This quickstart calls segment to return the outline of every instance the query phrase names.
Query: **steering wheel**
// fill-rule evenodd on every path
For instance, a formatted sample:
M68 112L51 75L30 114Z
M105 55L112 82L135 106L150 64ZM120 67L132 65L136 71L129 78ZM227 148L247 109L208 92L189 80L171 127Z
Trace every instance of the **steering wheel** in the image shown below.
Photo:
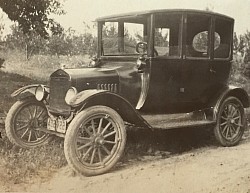
M147 54L147 42L138 42L136 46L136 51L138 54L142 54L143 55ZM154 49L154 52L155 56L158 56L158 53L156 49Z

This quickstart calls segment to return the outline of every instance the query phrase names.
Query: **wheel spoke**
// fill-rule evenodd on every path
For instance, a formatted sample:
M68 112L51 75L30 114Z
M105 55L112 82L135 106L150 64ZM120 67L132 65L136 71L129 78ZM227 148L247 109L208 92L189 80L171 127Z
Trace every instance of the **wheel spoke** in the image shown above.
M227 124L226 120L225 122L220 124L222 126Z
M111 141L105 140L102 142L110 144L116 144L116 142L115 141Z
M26 124L21 127L15 130L18 131L22 130L26 128L27 128L29 124Z
M20 138L22 138L26 135L29 130L29 128L27 128L25 132L24 132Z
M92 127L94 135L96 134L95 126L94 119L92 119L91 122Z
M113 123L109 122L102 131L101 135L102 134L104 134L108 128L108 127Z
M231 116L232 114L233 109L232 111L232 105L230 104L228 104L228 116Z
M228 113L229 109L228 111L228 106L226 106L223 112L224 113L226 117L228 117Z
M94 164L93 163L95 157L96 149L95 147L94 150L93 150L90 162L90 164Z
M105 152L109 155L111 155L111 153L104 145L102 146L101 146Z
M83 129L87 132L90 137L92 136L92 134L89 129L88 127L84 126L84 128Z
M79 151L85 148L86 147L91 146L92 142L90 142L77 148L78 152Z
M221 116L222 119L227 120L227 117Z
M42 114L43 114L44 110L43 108L38 114L37 117L38 120Z
M37 106L35 106L33 116L33 118L35 118L37 114Z
M226 138L228 138L228 134L229 134L230 127L228 125L226 132Z
M36 140L34 141L36 141L42 137L39 137L37 131L33 131L36 138Z
M228 127L228 125L226 125L223 130L222 132L223 136L225 132Z
M100 148L98 148L98 155L100 163L104 162L102 160L102 156Z
M81 158L83 161L85 158L90 152L93 148L92 146L90 147L89 148L86 152L87 153L83 154L83 156Z
M30 130L29 133L28 142L32 141L31 140L32 134L32 130Z
M97 133L100 133L102 125L103 119L104 118L101 118L99 124L98 128Z
M112 132L107 134L102 137L106 138L112 135L116 134L116 131L114 131Z
M233 133L232 130L233 130L231 125L230 127L229 125L229 132L231 139L233 137Z
M235 123L233 124L239 127L243 127L243 125L239 123Z
M231 119L235 121L237 119L241 118L241 116L236 116L238 117L234 117Z
M237 112L237 109L234 107L231 113L231 116L234 117Z
M30 118L31 120L33 118L32 115L31 111L29 107L27 107Z
M236 131L233 125L232 124L231 128L234 134L236 133Z
M77 142L90 142L91 139L86 137L78 137L77 140Z

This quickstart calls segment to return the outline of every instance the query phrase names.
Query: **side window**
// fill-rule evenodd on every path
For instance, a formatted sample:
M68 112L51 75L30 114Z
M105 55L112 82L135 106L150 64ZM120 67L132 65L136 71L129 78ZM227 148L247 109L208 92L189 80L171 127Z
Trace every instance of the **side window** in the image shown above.
M156 16L155 32L154 41L154 48L155 50L158 54L158 56L171 57L180 57L181 46L181 19L181 15L177 14L172 15L164 14L160 14Z
M205 32L201 32L195 35L195 37L193 39L193 43L192 43L194 50L198 51L196 52L207 53L208 45L207 47L208 41L208 31L203 31ZM214 39L214 50L217 50L219 47L221 42L220 40L220 36L216 31L214 35L215 36Z
M193 14L188 14L187 17L187 27L186 46L186 56L189 57L208 58L209 56L208 52L209 50L209 35L210 17L201 15Z
M215 43L214 51L214 58L227 58L230 56L231 44L232 25L231 22L217 18L215 21L215 31L217 35L217 37L215 34L215 42L217 41L217 46Z

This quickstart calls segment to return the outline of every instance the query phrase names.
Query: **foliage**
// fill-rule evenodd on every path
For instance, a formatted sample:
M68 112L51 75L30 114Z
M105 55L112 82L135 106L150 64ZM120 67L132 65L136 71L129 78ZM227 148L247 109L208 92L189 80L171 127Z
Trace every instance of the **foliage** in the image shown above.
M2 41L3 31L5 27L5 24L2 22L0 22L0 41ZM3 15L0 15L0 21L4 20L3 19Z
M247 45L248 44L250 43L247 39L247 36L249 36L248 33L250 32L246 32L245 34L237 36L236 32L234 32L233 41L233 48L235 52L240 52L243 56L244 50L244 49Z
M27 56L25 57L28 59L34 54L38 54L44 51L46 43L46 40L34 32L30 32L30 34L24 34L18 25L14 25L12 27L11 25L12 33L12 34L7 35L6 38L6 44L8 48L13 49L17 49L21 50L24 48L26 52Z
M169 43L168 40L168 30L166 33L162 32L163 31L159 28L156 28L155 33L155 45L158 46L163 47L167 47Z
M55 25L55 23L54 19L49 18L50 13L51 14L64 14L62 7L63 6L61 2L57 0L1 0L0 2L0 6L2 9L8 16L10 20L19 22L18 23L20 28L24 34L35 33L41 36L42 37L48 37L48 31L47 31L51 25Z
M51 28L52 34L46 39L42 37L34 32L30 32L29 34L24 34L20 27L16 25L11 26L12 33L6 36L6 44L7 48L13 50L17 49L26 53L26 59L30 59L31 56L39 54L48 55L77 55L81 54L83 55L87 54L94 55L96 50L96 38L90 33L86 32L83 34L76 34L76 32L70 28L66 30L58 23Z

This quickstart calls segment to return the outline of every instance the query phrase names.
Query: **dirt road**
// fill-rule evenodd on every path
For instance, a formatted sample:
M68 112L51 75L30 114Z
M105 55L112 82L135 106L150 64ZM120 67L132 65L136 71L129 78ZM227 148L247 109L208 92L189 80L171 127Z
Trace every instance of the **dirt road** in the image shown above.
M88 192L98 193L102 192L109 193L130 193L134 192L139 193L190 193L216 193L220 192L227 193L250 193L250 140L248 136L237 146L228 148L211 145L195 149L179 154L175 154L168 157L163 157L162 155L148 156L142 156L139 160L127 161L122 164L109 173L100 176L90 177L85 177L77 175L73 175L71 170L68 167L64 168L58 173L48 182L38 184L34 184L27 190L33 192L73 192L77 193Z

